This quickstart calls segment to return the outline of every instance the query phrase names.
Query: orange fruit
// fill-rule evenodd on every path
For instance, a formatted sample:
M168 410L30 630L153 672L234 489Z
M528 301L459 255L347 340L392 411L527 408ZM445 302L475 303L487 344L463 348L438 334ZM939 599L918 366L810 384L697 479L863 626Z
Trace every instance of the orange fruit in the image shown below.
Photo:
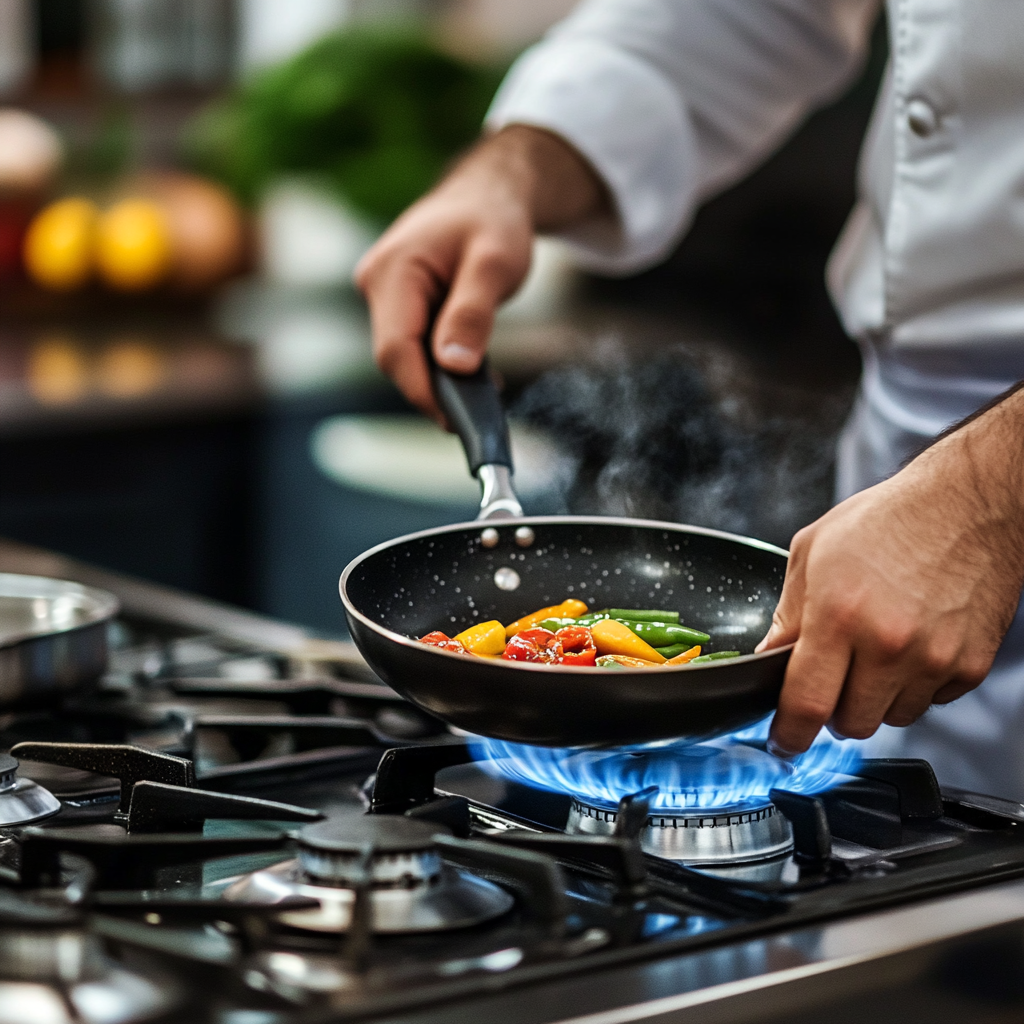
M79 288L87 282L93 270L93 250L97 216L97 210L94 204L83 198L67 198L51 204L38 213L29 226L24 242L23 257L27 272L36 283L51 290L67 291Z
M144 339L125 338L114 342L101 355L97 368L98 385L101 391L115 398L124 399L139 398L157 389L161 383L165 370L165 358L155 345Z
M158 203L166 216L174 257L169 283L183 291L196 292L216 285L237 270L243 258L245 246L245 227L242 212L228 192L218 185L198 177L177 172L162 171L149 173L139 179L138 186L141 195L151 198Z
M84 351L74 338L55 335L42 338L34 345L29 354L26 377L29 390L41 404L52 406L70 405L82 399L88 389L88 368Z
M145 199L126 199L119 202L101 215L97 224L95 254L97 267L102 278L112 288L123 291L140 291L156 286L165 279L172 265L171 237L166 218L158 204Z

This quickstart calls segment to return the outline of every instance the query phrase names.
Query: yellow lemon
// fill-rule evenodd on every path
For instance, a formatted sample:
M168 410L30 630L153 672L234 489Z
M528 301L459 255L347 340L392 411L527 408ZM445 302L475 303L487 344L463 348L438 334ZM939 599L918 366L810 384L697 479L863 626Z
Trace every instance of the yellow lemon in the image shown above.
M78 288L87 282L92 272L94 239L97 215L96 206L83 198L68 198L49 205L34 218L25 237L23 252L26 270L34 281L42 286L53 290L66 291Z
M96 235L96 261L101 276L108 285L121 291L135 291L147 289L160 283L169 272L172 261L170 234L165 216L158 205L146 199L125 199L102 214L98 221Z

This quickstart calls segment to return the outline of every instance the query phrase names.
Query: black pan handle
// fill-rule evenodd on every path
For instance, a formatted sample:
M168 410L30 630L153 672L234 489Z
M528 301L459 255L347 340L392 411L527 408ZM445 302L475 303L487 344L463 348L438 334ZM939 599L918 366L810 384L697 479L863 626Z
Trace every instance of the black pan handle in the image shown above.
M503 466L511 470L513 466L508 428L504 410L486 358L476 372L468 375L454 374L438 366L433 357L431 343L436 316L431 316L424 341L431 381L436 400L461 440L472 475L477 476L481 467L485 465Z

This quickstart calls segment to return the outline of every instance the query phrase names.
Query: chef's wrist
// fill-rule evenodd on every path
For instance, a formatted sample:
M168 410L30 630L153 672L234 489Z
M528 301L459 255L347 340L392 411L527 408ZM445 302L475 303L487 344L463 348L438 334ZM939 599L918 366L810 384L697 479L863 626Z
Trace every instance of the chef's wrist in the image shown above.
M608 211L611 205L605 185L586 159L568 142L554 133L528 125L511 124L485 139L466 159L474 171L481 171L506 192L506 199L522 204L527 211L535 231L543 233L565 229Z

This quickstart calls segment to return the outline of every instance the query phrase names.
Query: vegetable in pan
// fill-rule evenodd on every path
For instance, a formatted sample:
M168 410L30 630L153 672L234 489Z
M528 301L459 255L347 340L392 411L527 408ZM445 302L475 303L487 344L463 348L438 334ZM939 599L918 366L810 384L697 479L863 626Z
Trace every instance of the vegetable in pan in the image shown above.
M721 651L703 654L702 649L712 638L707 634L679 623L679 612L620 608L589 612L583 601L569 599L558 605L546 607L523 617L506 626L497 620L476 624L452 638L438 630L419 638L421 642L457 654L543 664L595 667L607 669L671 667L706 663L739 656L739 651Z

